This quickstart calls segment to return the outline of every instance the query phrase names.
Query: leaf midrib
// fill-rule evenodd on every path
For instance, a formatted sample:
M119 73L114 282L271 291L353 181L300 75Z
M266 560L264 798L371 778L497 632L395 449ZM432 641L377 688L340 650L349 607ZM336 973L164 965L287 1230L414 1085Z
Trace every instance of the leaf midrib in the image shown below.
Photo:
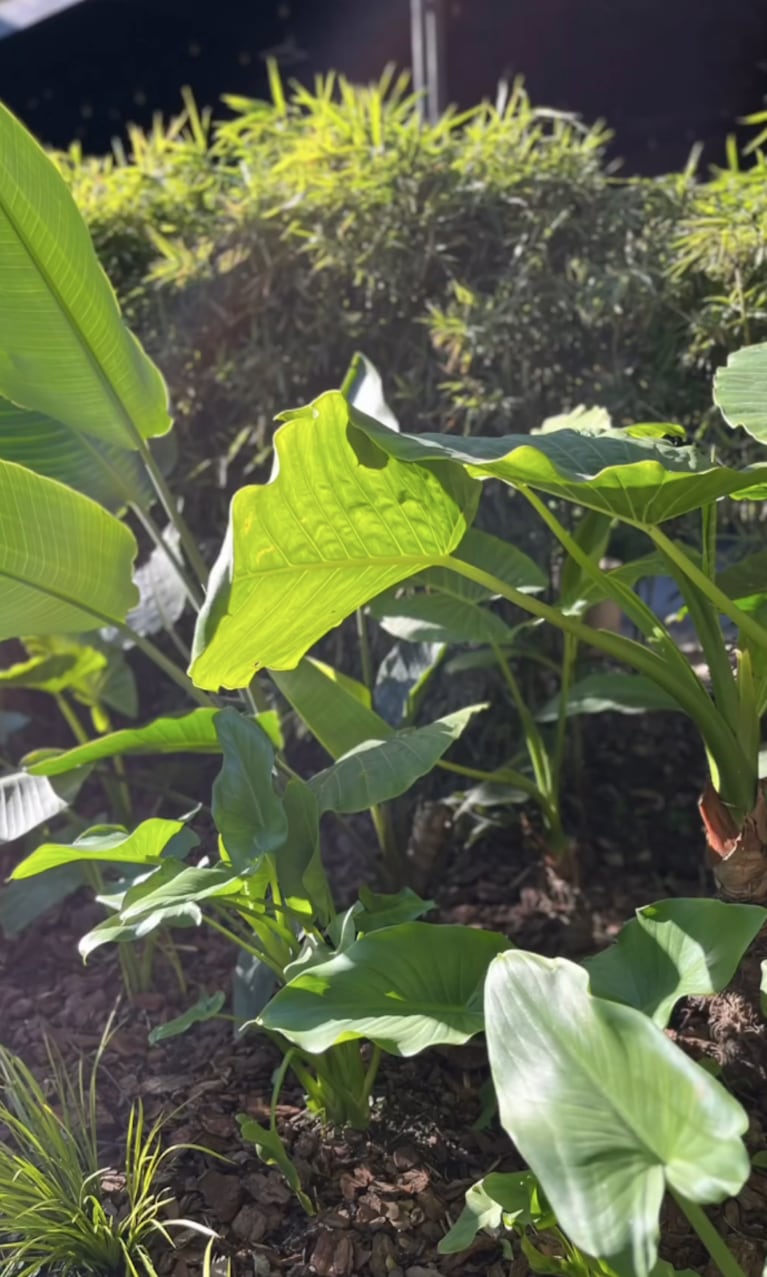
M81 328L48 271L35 253L17 218L13 215L2 193L2 185L0 185L0 211L5 217L32 265L33 269L40 276L68 325L72 330L88 362L93 368L127 428L129 435L139 441L138 446L140 451L143 439L135 424L131 415ZM29 201L20 184L16 183L16 189L22 193L23 202L29 206ZM124 322L118 310L116 318L118 324L124 328ZM105 275L104 282L111 288ZM97 261L97 271L102 269ZM75 207L75 214L79 217L79 212Z

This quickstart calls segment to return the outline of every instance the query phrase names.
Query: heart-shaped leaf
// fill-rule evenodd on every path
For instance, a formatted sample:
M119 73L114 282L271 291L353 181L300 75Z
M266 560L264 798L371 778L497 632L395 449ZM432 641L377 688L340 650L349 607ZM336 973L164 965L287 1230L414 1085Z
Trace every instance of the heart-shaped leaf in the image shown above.
M54 776L63 774L83 765L97 762L107 758L126 755L139 755L189 753L220 754L221 746L216 730L215 718L218 711L214 708L199 708L177 717L163 716L141 727L125 729L110 733L98 739L64 752L46 752L45 757L38 760L35 755L24 761L29 774L36 776ZM272 710L256 716L256 720L277 748L283 747L278 717Z
M280 1033L309 1053L318 1054L337 1043L364 1036L394 1055L410 1056L436 1044L462 1044L484 1028L482 1002L485 974L492 958L511 945L505 937L491 932L450 925L440 926L411 922L372 932L353 943L345 952L300 974L276 995L258 1021L265 1028Z
M70 805L89 773L89 769L83 766L64 779L53 782L44 777L33 776L21 771L0 777L0 843L11 841L19 838L60 813Z
M275 433L275 468L269 484L242 488L232 500L227 538L212 576L205 607L198 618L190 674L197 685L212 689L248 686L256 668L292 669L318 639L378 593L436 563L458 547L475 513L479 488L459 466L412 466L395 460L350 423L350 407L341 393L332 391L297 413L284 414L285 424Z
M713 464L697 447L677 448L654 439L634 439L621 430L594 433L564 429L536 436L512 436L492 438L395 434L353 410L353 419L386 453L403 461L425 463L450 459L478 477L495 477L513 486L526 486L636 524L658 524L743 489L767 482L767 464L736 470Z
M667 1186L694 1203L716 1202L738 1193L749 1175L749 1160L742 1138L748 1126L747 1114L725 1088L674 1045L649 1018L633 1008L591 996L586 972L575 964L514 950L496 958L487 974L485 1006L488 1047L502 1124L540 1183L561 1227L576 1246L606 1262L620 1277L649 1277L657 1258L660 1207Z
M170 428L166 391L161 376L122 321L116 297L96 257L87 228L61 175L42 149L5 107L0 107L0 394L24 408L45 414L71 427L124 447L135 448L140 439L164 433Z
M637 910L635 919L625 925L613 946L585 962L593 995L621 1002L641 1010L663 1029L667 1025L676 1002L683 996L705 996L721 992L734 976L743 954L767 921L767 910L755 905L727 903L714 899L667 899Z
M138 547L129 529L87 497L9 461L0 461L0 639L28 635L88 631L103 624L122 622L138 597L132 581L132 564Z
M320 810L344 813L360 812L388 801L404 793L422 776L426 775L460 736L474 715L487 706L475 705L455 712L422 727L402 729L384 739L368 740L341 757L333 766L315 776L310 783L316 795Z

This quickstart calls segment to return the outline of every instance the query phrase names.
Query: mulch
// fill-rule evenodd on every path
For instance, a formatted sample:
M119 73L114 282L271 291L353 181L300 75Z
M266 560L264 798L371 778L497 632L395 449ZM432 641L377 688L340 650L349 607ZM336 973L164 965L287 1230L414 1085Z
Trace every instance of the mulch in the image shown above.
M516 1248L510 1260L496 1239L481 1235L469 1253L439 1256L437 1244L460 1211L466 1187L491 1170L519 1169L518 1155L486 1108L487 1061L482 1041L408 1060L385 1059L376 1085L371 1125L365 1133L326 1129L305 1109L300 1089L289 1075L281 1095L277 1124L317 1212L308 1217L277 1170L265 1166L241 1137L235 1116L242 1112L268 1123L273 1077L280 1056L270 1042L255 1032L234 1039L231 1022L212 1021L152 1048L148 1032L205 992L228 988L233 962L232 947L213 933L177 933L188 988L182 992L170 964L157 955L151 991L125 998L116 951L100 949L84 967L76 951L77 939L103 915L82 892L16 938L0 943L0 1018L2 1042L45 1075L47 1035L70 1062L94 1056L109 1013L116 1007L116 1027L102 1063L100 1093L105 1155L117 1171L128 1106L140 1097L149 1118L167 1116L166 1141L201 1144L219 1157L183 1151L168 1164L174 1213L206 1223L220 1234L217 1254L231 1259L236 1277L421 1277L456 1274L523 1277L530 1270ZM603 716L586 734L584 762L567 803L568 825L579 841L579 882L565 881L544 857L535 828L512 822L467 849L455 838L430 889L438 907L434 919L499 929L520 945L548 954L579 957L608 943L636 907L664 897L700 894L711 889L702 865L702 840L694 803L704 768L696 744L679 719L657 715L641 720ZM719 998L689 1000L676 1014L672 1034L693 1056L712 1059L750 1113L749 1150L767 1149L767 1041L759 1007L759 950L754 951L732 989ZM767 1176L756 1171L739 1198L710 1213L749 1276L760 1277L767 1244ZM375 882L375 860L359 861L367 830L354 837L329 824L325 852L341 900L364 873ZM665 1211L663 1255L677 1267L705 1274L715 1271L672 1202ZM160 1266L174 1277L199 1277L201 1241L182 1232ZM4 852L0 867L7 870L12 854Z

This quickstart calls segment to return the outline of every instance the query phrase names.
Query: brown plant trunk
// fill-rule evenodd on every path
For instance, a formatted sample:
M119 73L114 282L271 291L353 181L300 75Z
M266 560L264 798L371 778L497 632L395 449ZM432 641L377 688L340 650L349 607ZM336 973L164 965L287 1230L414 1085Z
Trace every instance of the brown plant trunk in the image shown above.
M767 906L767 803L764 784L760 784L756 804L740 826L709 780L698 803L707 837L708 860L723 896L733 901L754 903Z

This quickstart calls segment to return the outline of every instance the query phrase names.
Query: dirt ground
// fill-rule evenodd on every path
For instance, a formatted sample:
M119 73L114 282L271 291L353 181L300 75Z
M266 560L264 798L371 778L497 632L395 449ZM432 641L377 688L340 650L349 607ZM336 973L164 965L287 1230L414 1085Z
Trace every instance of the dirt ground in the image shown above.
M149 1118L168 1113L167 1140L201 1143L229 1161L184 1152L171 1165L171 1184L179 1215L201 1220L220 1232L219 1255L231 1257L236 1277L421 1277L455 1274L523 1277L529 1270L519 1251L511 1262L492 1238L481 1236L468 1254L440 1257L436 1245L461 1209L465 1189L484 1173L520 1167L514 1149L485 1106L488 1069L482 1041L408 1060L385 1059L375 1090L373 1120L366 1134L325 1129L303 1109L301 1090L287 1079L278 1125L317 1212L307 1217L278 1172L265 1166L240 1138L235 1114L245 1112L267 1122L277 1051L255 1032L235 1042L230 1021L212 1021L158 1047L148 1046L148 1029L178 1013L201 993L228 988L234 952L213 933L178 933L189 989L183 994L170 967L158 958L151 992L125 1000L116 952L100 949L85 968L76 952L77 939L101 917L99 908L80 893L19 937L0 946L0 1018L2 1042L44 1073L44 1035L52 1037L69 1060L93 1055L109 1012L117 1005L117 1027L102 1065L101 1099L106 1155L116 1161L128 1106L141 1096ZM574 798L567 803L568 827L579 843L579 886L564 881L544 864L534 832L514 823L466 848L454 837L429 891L439 905L433 919L501 930L521 946L551 955L582 956L607 944L636 907L664 897L701 894L713 889L703 868L701 832L695 804L704 766L697 745L677 718L658 715L643 719L606 716L588 724ZM708 1057L722 1066L724 1079L750 1112L749 1150L767 1150L767 1037L758 1007L758 952L746 961L735 987L719 998L690 1000L678 1009L670 1032L695 1058ZM767 1175L756 1171L739 1197L711 1214L749 1276L760 1277L767 1244ZM361 874L376 881L373 841L366 856L364 827L352 843L335 825L326 832L326 856L340 901L351 893ZM663 1255L679 1269L714 1272L685 1221L672 1206L666 1213ZM176 1277L198 1277L200 1240L183 1236L166 1269ZM10 869L13 853L5 852L0 867Z

